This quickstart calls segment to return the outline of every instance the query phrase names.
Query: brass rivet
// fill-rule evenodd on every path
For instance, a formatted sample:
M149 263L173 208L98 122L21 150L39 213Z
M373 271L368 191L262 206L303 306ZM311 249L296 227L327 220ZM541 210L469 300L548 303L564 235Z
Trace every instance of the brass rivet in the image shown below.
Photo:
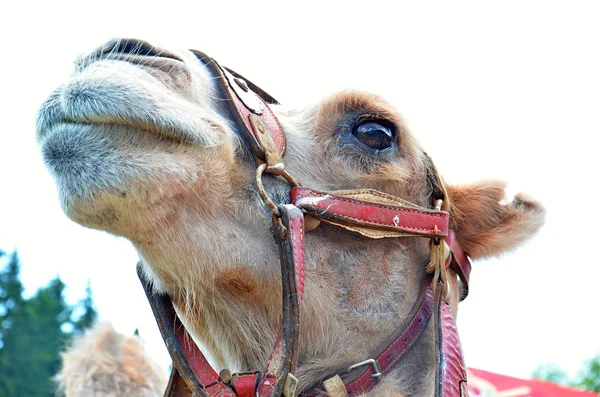
M225 383L228 384L231 382L232 376L232 375L229 369L222 369L219 374L219 378Z

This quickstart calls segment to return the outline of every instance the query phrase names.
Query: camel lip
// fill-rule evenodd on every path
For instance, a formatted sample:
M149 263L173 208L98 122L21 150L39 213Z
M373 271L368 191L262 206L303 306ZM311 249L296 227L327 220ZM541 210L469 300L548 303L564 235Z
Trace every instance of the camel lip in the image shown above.
M128 119L112 114L108 111L82 112L83 107L78 107L79 112L75 114L68 109L65 109L65 104L62 95L63 89L59 88L51 95L41 107L37 114L36 127L36 139L39 144L43 144L46 139L56 131L56 127L68 125L72 127L81 126L92 126L98 128L104 127L109 128L117 126L137 130L141 133L146 133L151 135L155 135L158 139L165 139L180 143L204 144L203 140L184 130L178 129L174 126L171 127L158 125L152 118L146 118Z
M218 143L207 139L204 135L196 133L196 127L189 125L182 121L171 123L162 122L161 114L156 115L148 114L128 117L119 111L121 105L115 107L113 103L105 104L97 101L93 102L94 108L85 103L80 105L69 100L69 95L64 95L65 85L55 90L39 109L36 122L36 140L41 144L56 126L60 125L105 127L109 128L118 126L138 131L141 134L147 134L155 136L157 140L163 139L182 144L192 144L202 146L210 146Z
M44 125L38 128L37 139L39 143L42 147L47 139L59 131L64 130L64 127L92 127L99 128L124 127L139 130L140 128L127 123L121 122L117 120L106 120L101 122L97 122L85 119L77 119L69 117L65 115L61 115L55 119L45 121ZM148 133L156 136L160 138L175 142L180 144L195 143L193 139L180 135L171 131L165 131L154 128L155 129L148 129L144 128L141 133Z
M49 137L56 128L62 125L85 124L89 125L92 123L86 122L79 122L70 118L63 114L55 111L49 111L54 110L49 107L42 107L38 113L36 124L36 139L38 143L43 145L44 141Z

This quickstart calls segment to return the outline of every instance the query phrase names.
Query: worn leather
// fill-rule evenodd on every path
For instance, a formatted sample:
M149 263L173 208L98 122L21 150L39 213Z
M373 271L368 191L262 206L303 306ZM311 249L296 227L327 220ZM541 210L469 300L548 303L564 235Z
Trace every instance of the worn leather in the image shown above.
M442 298L442 285L440 284L435 290L435 301L436 349L436 358L437 364L435 376L435 397L461 397L468 396L466 367L463 358L461 344L458 335L456 323L450 307Z
M235 392L238 397L256 397L257 384L260 376L260 372L253 372L255 373L235 374L232 377L231 384Z
M330 378L322 382L322 385L326 392L329 397L348 397L349 395L346 386L340 376L336 374L336 376Z
M452 310L447 303L441 301L440 310L443 356L441 365L442 371L442 384L441 397L459 397L468 396L465 391L461 391L461 387L466 388L467 377L465 364L462 353L462 349L455 320L452 314Z
M250 87L257 87L237 73L234 76L231 71L222 67L213 59L207 55L195 50L191 50L204 65L209 68L219 83L217 87L221 90L221 94L227 99L224 101L229 107L230 113L236 122L240 133L245 139L255 156L263 161L266 160L264 150L261 146L258 141L250 120L250 115L254 114L258 116L266 123L274 141L280 152L280 156L284 156L286 149L286 141L284 131L274 113L268 105L267 100L271 103L276 102L270 95L266 94L264 99L251 89L246 93L254 98L254 100L261 104L261 112L257 112L245 105L243 98L238 92L234 78L239 78L245 81ZM265 93L261 89L260 92Z
M192 395L192 393L185 381L179 374L176 368L173 368L171 372L168 384L163 397L188 397Z
M295 372L298 354L298 344L300 325L299 308L304 290L304 214L296 207L289 204L279 206L282 224L286 231L284 236L277 232L275 233L280 252L280 257L282 280L283 321L281 330L267 364L267 368L258 386L258 396L278 396L282 394L287 375Z
M331 221L372 229L384 229L412 235L431 237L444 237L448 235L449 213L442 211L436 211L419 208L415 206L385 204L346 197L326 192L322 192L302 187L294 187L291 191L292 202L304 211L322 221L333 220Z
M144 277L141 261L137 267L138 274L163 338L173 361L173 369L184 379L188 389L196 396L205 397L211 396L234 397L235 395L221 380L187 332L176 313L169 295L154 293L149 283ZM183 389L175 374L170 384L178 390Z

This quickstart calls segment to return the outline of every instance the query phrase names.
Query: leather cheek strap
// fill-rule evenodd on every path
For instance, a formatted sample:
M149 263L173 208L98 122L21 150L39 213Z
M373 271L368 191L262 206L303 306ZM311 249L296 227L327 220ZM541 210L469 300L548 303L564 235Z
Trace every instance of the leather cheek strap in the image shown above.
M436 384L436 388L435 397L453 397L468 396L468 394L464 394L467 382L466 368L462 353L462 349L455 320L450 307L441 297L440 291L436 291L435 303L436 351L436 360L437 364L435 380Z
M264 91L237 73L223 67L206 54L196 50L191 50L201 63L208 68L215 78L217 86L225 100L231 115L237 126L240 133L255 156L263 161L267 160L264 146L255 127L257 118L265 126L264 132L270 134L278 153L279 157L283 157L286 150L286 141L285 134L275 114L268 105L278 103L275 99Z
M296 207L289 204L279 205L283 229L279 229L275 234L280 253L282 284L282 327L271 355L267 363L267 368L259 383L257 390L257 396L269 396L294 395L298 382L294 375L298 358L300 322L300 305L302 301L304 290L304 214Z
M150 285L144 277L143 266L141 262L137 266L137 271L161 333L173 361L173 372L168 385L176 390L167 389L165 396L172 396L185 395L185 389L197 396L204 397L218 395L222 397L235 397L235 393L221 380L188 334L176 313L169 295L154 293ZM179 376L185 381L185 385L180 381Z

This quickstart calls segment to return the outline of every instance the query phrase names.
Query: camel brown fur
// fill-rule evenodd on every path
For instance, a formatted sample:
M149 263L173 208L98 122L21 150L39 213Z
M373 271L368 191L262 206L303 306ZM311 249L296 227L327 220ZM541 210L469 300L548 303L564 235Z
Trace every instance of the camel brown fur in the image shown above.
M156 291L169 293L190 333L206 347L217 368L229 368L232 372L264 368L281 320L279 256L272 234L271 217L256 192L251 156L224 107L211 74L189 51L172 52L156 48L154 53L137 53L140 43L124 52L99 50L79 59L72 78L50 95L38 114L38 135L46 165L56 180L64 212L79 224L128 238L138 251L146 273ZM303 389L367 357L402 323L415 302L429 255L428 240L416 237L371 239L325 224L306 234L306 290L301 312L300 356L296 374ZM305 186L322 191L371 187L423 206L431 206L432 186L427 177L433 166L397 111L382 98L368 93L346 90L300 110L273 106L287 137L286 169ZM447 186L452 221L460 243L474 259L510 251L536 232L543 222L544 212L539 204L522 196L507 204L503 203L503 185L495 181L467 186ZM433 394L434 358L433 330L431 325L396 367L368 395L426 396ZM377 151L361 142L352 134L362 117L387 125L394 134L390 149ZM288 201L289 186L283 181L267 177L266 188L277 202ZM86 376L65 365L61 378L68 384L71 377ZM111 41L103 49L116 47ZM85 395L71 391L68 396Z
M60 392L68 396L152 397L162 395L166 384L166 377L164 371L156 365L146 352L140 340L135 336L127 337L118 333L110 326L106 324L98 324L75 342L68 352L62 354L62 370L57 379L60 386Z

